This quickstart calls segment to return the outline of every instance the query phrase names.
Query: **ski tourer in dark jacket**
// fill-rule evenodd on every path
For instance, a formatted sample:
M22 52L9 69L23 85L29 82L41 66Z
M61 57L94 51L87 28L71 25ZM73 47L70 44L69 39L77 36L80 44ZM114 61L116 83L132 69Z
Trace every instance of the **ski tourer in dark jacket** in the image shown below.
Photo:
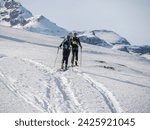
M75 61L75 65L78 66L78 54L79 46L80 46L82 50L82 44L81 46L80 40L77 36L77 33L74 33L74 37L72 39L72 59L71 62L73 67L74 63L74 59Z
M63 47L63 56L62 60L61 69L64 69L64 66L66 70L68 66L68 59L70 54L71 42L72 42L69 35L67 35L67 39L66 39L61 43L59 47L61 47L59 48Z

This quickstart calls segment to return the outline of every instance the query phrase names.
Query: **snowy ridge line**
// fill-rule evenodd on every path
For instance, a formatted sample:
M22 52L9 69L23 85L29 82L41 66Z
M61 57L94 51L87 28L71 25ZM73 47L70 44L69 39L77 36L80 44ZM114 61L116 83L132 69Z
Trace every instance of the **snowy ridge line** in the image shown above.
M56 73L58 71L55 71L49 67L38 62L30 59L22 58L24 59L20 59L26 62L28 62L43 70L47 72L49 72L53 75L54 79L56 82L58 88L61 92L64 97L67 98L68 102L67 100L68 105L66 106L69 106L73 112L85 112L82 107L81 105L75 97L73 93L70 88L70 83L67 78L63 76L65 75L58 73L60 74Z
M2 79L2 81L0 80L12 93L18 97L19 96L20 97L26 102L31 105L38 110L42 112L43 112L43 109L41 109L35 105L32 101L29 101L31 100L27 98L29 97L26 97L17 90L14 88L16 88L14 84L1 72L3 71L0 71L0 76Z
M112 112L115 113L122 113L124 112L119 104L119 103L116 99L114 95L113 97L113 94L105 87L104 86L104 85L96 81L88 75L76 69L75 68L76 73L77 71L79 75L80 75L94 87L97 88L98 92L99 90L100 92L103 96L106 101L106 103L109 107Z

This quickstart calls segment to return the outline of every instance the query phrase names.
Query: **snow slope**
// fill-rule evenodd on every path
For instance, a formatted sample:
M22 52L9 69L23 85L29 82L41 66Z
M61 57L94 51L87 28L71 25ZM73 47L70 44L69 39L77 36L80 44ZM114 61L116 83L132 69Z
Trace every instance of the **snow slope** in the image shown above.
M55 67L54 66L58 45L61 43L62 39L55 37L14 29L7 27L0 26L0 93L0 112L101 112L99 113L108 112L150 112L150 67L149 69L150 61L134 55L119 51L92 45L82 43L83 48L82 59L82 67L71 68L67 71L63 72L59 71L62 56L62 50L59 51L58 58Z

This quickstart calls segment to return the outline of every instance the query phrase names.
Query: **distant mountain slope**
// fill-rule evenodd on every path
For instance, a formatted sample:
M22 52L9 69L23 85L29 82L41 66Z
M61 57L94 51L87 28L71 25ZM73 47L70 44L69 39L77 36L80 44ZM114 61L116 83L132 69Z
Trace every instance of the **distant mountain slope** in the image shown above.
M58 26L54 23L49 20L48 19L41 15L37 16L33 16L31 12L24 8L19 2L15 2L14 0L0 0L0 23L1 25L10 26L16 28L25 29L34 32L50 35L55 36L65 36L68 32L67 30L63 29L64 28Z
M95 30L92 32L94 32L96 36L104 40L108 43L111 43L113 45L119 44L120 45L130 45L130 43L124 38L118 34L112 31L104 30Z
M135 46L131 45L116 45L112 47L114 48L113 49L122 51L130 53L136 53L141 55L145 54L149 54L150 56L150 46L146 45L141 46L137 46L133 45Z
M21 28L25 29L29 31L40 33L48 35L57 36L62 36L60 37L67 35L68 33L66 30L60 27L59 27L54 23L49 20L45 17L41 15L33 17L32 17L28 19L28 23L23 26L16 26L16 28Z
M142 46L128 46L128 50L131 52L142 54L150 54L150 46L146 45Z
M99 45L105 47L112 47L114 45L130 45L130 43L124 38L116 33L112 31L104 30L93 30L91 31L79 32L79 36L82 42L88 43L90 44Z
M111 47L111 45L104 40L98 37L93 33L95 32L90 31L92 32L87 31L85 32L79 32L79 37L81 42L87 43L95 45L97 45L105 47Z
M118 34L112 31L104 30L95 30L91 31L88 31L78 32L79 35L78 35L81 41L82 42L91 44L96 45L102 46L103 47L112 48L116 50L123 51L129 53L137 53L141 55L146 54L150 54L150 46L147 45L143 46L134 46L130 44L127 40Z

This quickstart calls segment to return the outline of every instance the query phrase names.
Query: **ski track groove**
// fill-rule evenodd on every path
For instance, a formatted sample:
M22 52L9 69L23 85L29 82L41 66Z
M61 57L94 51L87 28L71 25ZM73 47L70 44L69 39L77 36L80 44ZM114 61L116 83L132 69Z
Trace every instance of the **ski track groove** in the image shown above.
M16 89L15 90L16 87L5 75L1 70L0 73L0 78L1 76L2 80L0 80L13 94L17 97L19 96L20 97L24 100L26 100L24 101L30 104L38 110L42 112L43 112L43 109L41 109L34 104L29 98L20 92Z
M104 85L96 81L88 75L82 72L77 69L74 69L74 72L78 72L79 73L77 74L81 76L88 82L96 89L101 93L104 98L106 103L109 107L112 113L123 113L123 111L120 105L119 104L119 103L113 95L107 88L103 86Z
M54 77L54 82L56 85L54 86L57 86L62 95L63 99L63 100L66 104L67 108L71 109L72 112L85 112L82 107L78 101L75 97L71 89L70 88L70 81L69 81L64 77L63 73L60 73L60 75L56 73L57 72L51 69L51 68L44 65L36 61L29 59L21 59L22 61L27 62L35 66L36 67L40 68L39 69L49 73ZM51 96L49 94L48 96L48 91L46 95L49 97ZM48 106L44 105L46 106L45 109L46 107L46 111ZM67 110L67 112L70 112L70 110ZM37 99L36 100L39 102ZM45 102L44 104L46 104Z

